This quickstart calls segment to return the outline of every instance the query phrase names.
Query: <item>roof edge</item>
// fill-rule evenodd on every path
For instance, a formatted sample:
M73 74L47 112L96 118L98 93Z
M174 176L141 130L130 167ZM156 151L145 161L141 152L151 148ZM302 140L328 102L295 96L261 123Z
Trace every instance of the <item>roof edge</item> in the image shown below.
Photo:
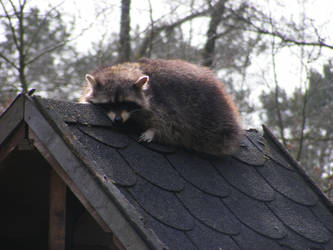
M311 188L319 197L323 203L327 206L329 210L333 213L333 204L328 198L320 189L312 179L307 175L305 171L301 166L293 157L288 151L274 135L268 127L264 125L262 125L264 133L264 135L263 133L264 138L268 139L272 142L273 142L277 149L281 151L281 152L287 159L295 168L305 181L309 184Z
M0 116L0 146L24 119L24 115L25 95L19 94L7 108Z
M108 197L110 202L117 208L122 216L127 222L131 228L148 248L159 249L166 249L166 247L160 240L155 233L145 228L139 216L136 212L134 208L132 210L130 204L123 204L126 200L120 192L115 192L116 190L112 183L104 184L104 178L93 173L86 167L90 162L76 150L70 135L69 129L65 125L61 125L65 122L60 119L56 122L44 108L37 98L27 96L25 112L34 112L36 116L39 116L39 122L35 124L39 126L42 118L44 120L44 124L52 129L56 135L60 137L59 140L63 142L74 157L76 161L80 163L81 170L75 170L81 172L89 172L89 174L94 180L94 187L99 186L104 194ZM32 119L33 115L29 115L26 115L27 123L37 136L41 132L37 129L34 130L31 126L34 122L27 121ZM123 243L125 243L123 237L118 237L122 235L116 235L120 232L113 231L119 240ZM109 215L105 215L109 221L113 217ZM38 140L43 143L46 148L49 148L42 140ZM59 161L59 165L63 165ZM81 166L85 166L83 170ZM49 153L52 150L48 149ZM84 173L83 177L87 175ZM139 247L134 249L140 249ZM37 110L39 115L36 113Z

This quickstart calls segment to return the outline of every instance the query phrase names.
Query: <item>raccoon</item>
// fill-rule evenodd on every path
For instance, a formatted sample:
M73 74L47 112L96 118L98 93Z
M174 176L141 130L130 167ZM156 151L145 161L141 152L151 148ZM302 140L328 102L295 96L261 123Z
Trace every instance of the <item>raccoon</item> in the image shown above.
M216 79L212 71L207 68L196 65L180 60L148 59L144 58L136 62L103 67L86 76L87 85L79 102L98 104L105 108L107 114L114 124L122 126L132 120L144 131L139 138L139 141L149 142L154 141L165 144L183 147L195 151L217 156L231 154L237 150L243 133L240 116L237 108L230 95L226 92L222 83Z

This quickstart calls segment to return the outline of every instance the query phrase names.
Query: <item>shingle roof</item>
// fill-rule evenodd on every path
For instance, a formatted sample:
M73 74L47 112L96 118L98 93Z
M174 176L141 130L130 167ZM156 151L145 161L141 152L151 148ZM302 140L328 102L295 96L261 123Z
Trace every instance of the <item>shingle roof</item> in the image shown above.
M47 133L44 122L27 112L25 119L39 138L53 150L60 146L68 147L75 156L82 161L88 172L80 176L80 168L66 170L73 182L80 182L74 178L79 175L82 182L86 175L91 176L98 180L104 194L111 200L149 248L170 249L283 249L333 249L333 212L332 205L304 173L296 163L267 130L263 137L257 130L248 130L239 150L235 155L215 158L189 152L176 148L155 144L138 144L134 136L120 133L112 128L112 124L102 110L93 105L64 102L35 97L27 99L32 107L41 113L47 124L63 139L64 143L56 142L55 137L45 138ZM89 185L87 184L86 196L91 196L91 202L98 212L107 207L106 200L97 192L90 191ZM72 164L70 157L65 155L63 160L58 159L60 165ZM103 212L104 219L110 209ZM110 221L118 220L111 217ZM29 110L29 104L24 107ZM110 224L111 231L114 226Z

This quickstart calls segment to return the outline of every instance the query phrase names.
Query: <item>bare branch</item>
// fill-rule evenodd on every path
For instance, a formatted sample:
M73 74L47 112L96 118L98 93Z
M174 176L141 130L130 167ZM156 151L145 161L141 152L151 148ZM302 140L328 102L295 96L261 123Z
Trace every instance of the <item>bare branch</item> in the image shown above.
M301 127L300 131L299 142L298 151L296 155L296 159L298 162L301 158L301 157L303 150L304 143L305 129L307 119L306 112L308 100L308 89L306 89L303 98L303 103L301 113L302 114L301 121Z
M83 29L81 31L77 36L73 37L62 42L54 45L47 48L39 54L35 56L31 59L26 62L27 66L28 65L33 63L41 57L48 53L49 53L62 47L71 42L76 40L77 38L81 37L83 33L93 26L93 24L90 25Z
M49 53L65 45L69 40L63 42L58 44L51 47L49 47L39 54L26 62L26 66L27 65L31 64L37 60L41 57L48 53Z
M151 0L148 0L149 8L150 25L150 32L153 32L154 31L154 27L153 10ZM153 37L151 34L149 37L150 39L149 44L148 48L149 46L148 53L148 57L150 57L153 47Z
M27 92L28 88L28 84L26 80L26 76L25 71L26 67L25 60L26 62L25 45L25 41L24 37L25 37L24 17L24 10L26 2L25 0L24 0L22 5L20 1L20 9L18 13L16 10L14 11L17 12L17 16L19 25L18 32L19 30L19 45L18 49L19 55L19 74L20 82L23 92ZM15 8L16 7L14 5L13 8Z
M312 136L312 134L304 134L303 139L305 140L303 141L308 141L312 143L317 142L333 142L333 136L327 136L329 135L323 136ZM292 138L287 138L286 141L289 142L298 142L300 140L299 137L294 137Z
M5 17L6 17L8 21L9 27L11 31L14 43L17 49L18 48L19 48L18 38L17 37L14 25L13 26L12 19L10 19L14 16L17 17L17 14L15 6L14 7L14 14L12 15L9 14L2 0L0 0L0 3L5 13ZM13 7L13 5L12 1L9 2L11 3Z
M9 0L10 4L11 4L12 8L13 9L15 14L18 15L19 12L17 11L16 7L13 2L12 0ZM21 6L25 6L20 4L22 3L19 2L20 6L21 9Z
M333 45L330 45L324 42L325 41L319 38L318 41L314 42L301 41L286 37L286 36L277 31L268 31L257 27L256 30L256 32L267 35L270 35L278 38L282 41L286 43L288 43L300 46L308 46L325 47L331 49L333 49Z
M199 12L193 13L170 24L165 24L158 26L154 26L154 30L151 30L153 31L147 33L147 35L144 39L139 49L137 55L136 53L135 59L142 57L145 53L148 47L150 41L158 34L165 30L171 30L180 25L197 17L206 15L208 12L208 10L206 9L204 10Z
M250 20L250 18L245 18L239 15L234 11L230 11L240 20L245 23L249 25L250 29L247 30L253 32L254 32L279 38L282 42L299 46L313 46L322 48L323 47L331 49L333 49L333 45L325 43L324 39L321 38L318 33L316 33L317 37L318 40L316 41L309 42L304 40L300 40L289 37L285 34L281 33L280 31L274 30L270 30L260 27ZM263 16L265 15L256 10L257 12Z
M280 136L282 143L286 148L287 145L286 140L284 132L285 131L284 124L282 118L282 114L279 99L279 86L277 74L276 69L275 50L275 43L274 38L272 38L271 49L272 64L273 70L273 79L275 86L274 97L276 113L278 120L278 125Z
M33 43L35 42L38 37L38 35L42 29L47 19L51 14L51 13L64 3L64 0L57 5L53 7L44 14L44 17L40 24L37 28L32 37L31 41L27 41L26 44L26 54L29 54L29 52Z
M192 45L193 35L193 24L192 20L190 20L189 29L189 36L188 43L190 47ZM192 13L194 10L194 1L196 0L191 0L190 7L190 12Z
M18 69L18 66L3 54L1 53L0 52L0 57L4 59L4 61L8 63L10 65L16 69Z

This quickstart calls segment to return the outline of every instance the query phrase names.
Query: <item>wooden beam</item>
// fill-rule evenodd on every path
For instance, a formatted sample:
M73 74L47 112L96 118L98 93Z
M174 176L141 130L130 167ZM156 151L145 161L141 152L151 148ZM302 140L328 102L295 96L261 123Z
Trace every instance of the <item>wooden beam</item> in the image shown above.
M65 237L66 233L66 186L65 184L55 171L51 168L50 174L49 206L49 250L65 250L66 241Z
M126 250L126 249L119 239L113 234L112 238L113 236L113 242L116 247L120 250Z
M16 146L24 141L26 133L26 125L23 121L12 133L6 140L3 144L0 145L0 162L6 158L15 148Z
M44 145L33 131L29 129L29 136L35 146L44 158L52 166L53 170L54 171L60 176L67 185L68 187L79 200L83 206L84 206L97 222L105 232L112 232L109 227L100 216L98 213L89 202L85 197L77 186L74 182L63 169L60 165Z
M24 100L25 96L19 95L12 103L7 109L4 113L1 114L0 119L0 146L7 138L7 137L11 135L11 134L24 119Z
M59 164L48 151L39 140L33 131L29 129L29 135L30 139L34 141L34 146L39 150L42 155L49 163L53 169L51 169L52 175L56 175L64 181L65 181L69 188L79 200L85 208L102 228L104 232L109 232L114 233L110 229L105 223L103 219L101 218L97 212L85 198L84 196L67 174L64 171ZM113 234L113 241L116 246L119 250L124 250L126 249L118 238ZM53 248L48 248L51 249Z

